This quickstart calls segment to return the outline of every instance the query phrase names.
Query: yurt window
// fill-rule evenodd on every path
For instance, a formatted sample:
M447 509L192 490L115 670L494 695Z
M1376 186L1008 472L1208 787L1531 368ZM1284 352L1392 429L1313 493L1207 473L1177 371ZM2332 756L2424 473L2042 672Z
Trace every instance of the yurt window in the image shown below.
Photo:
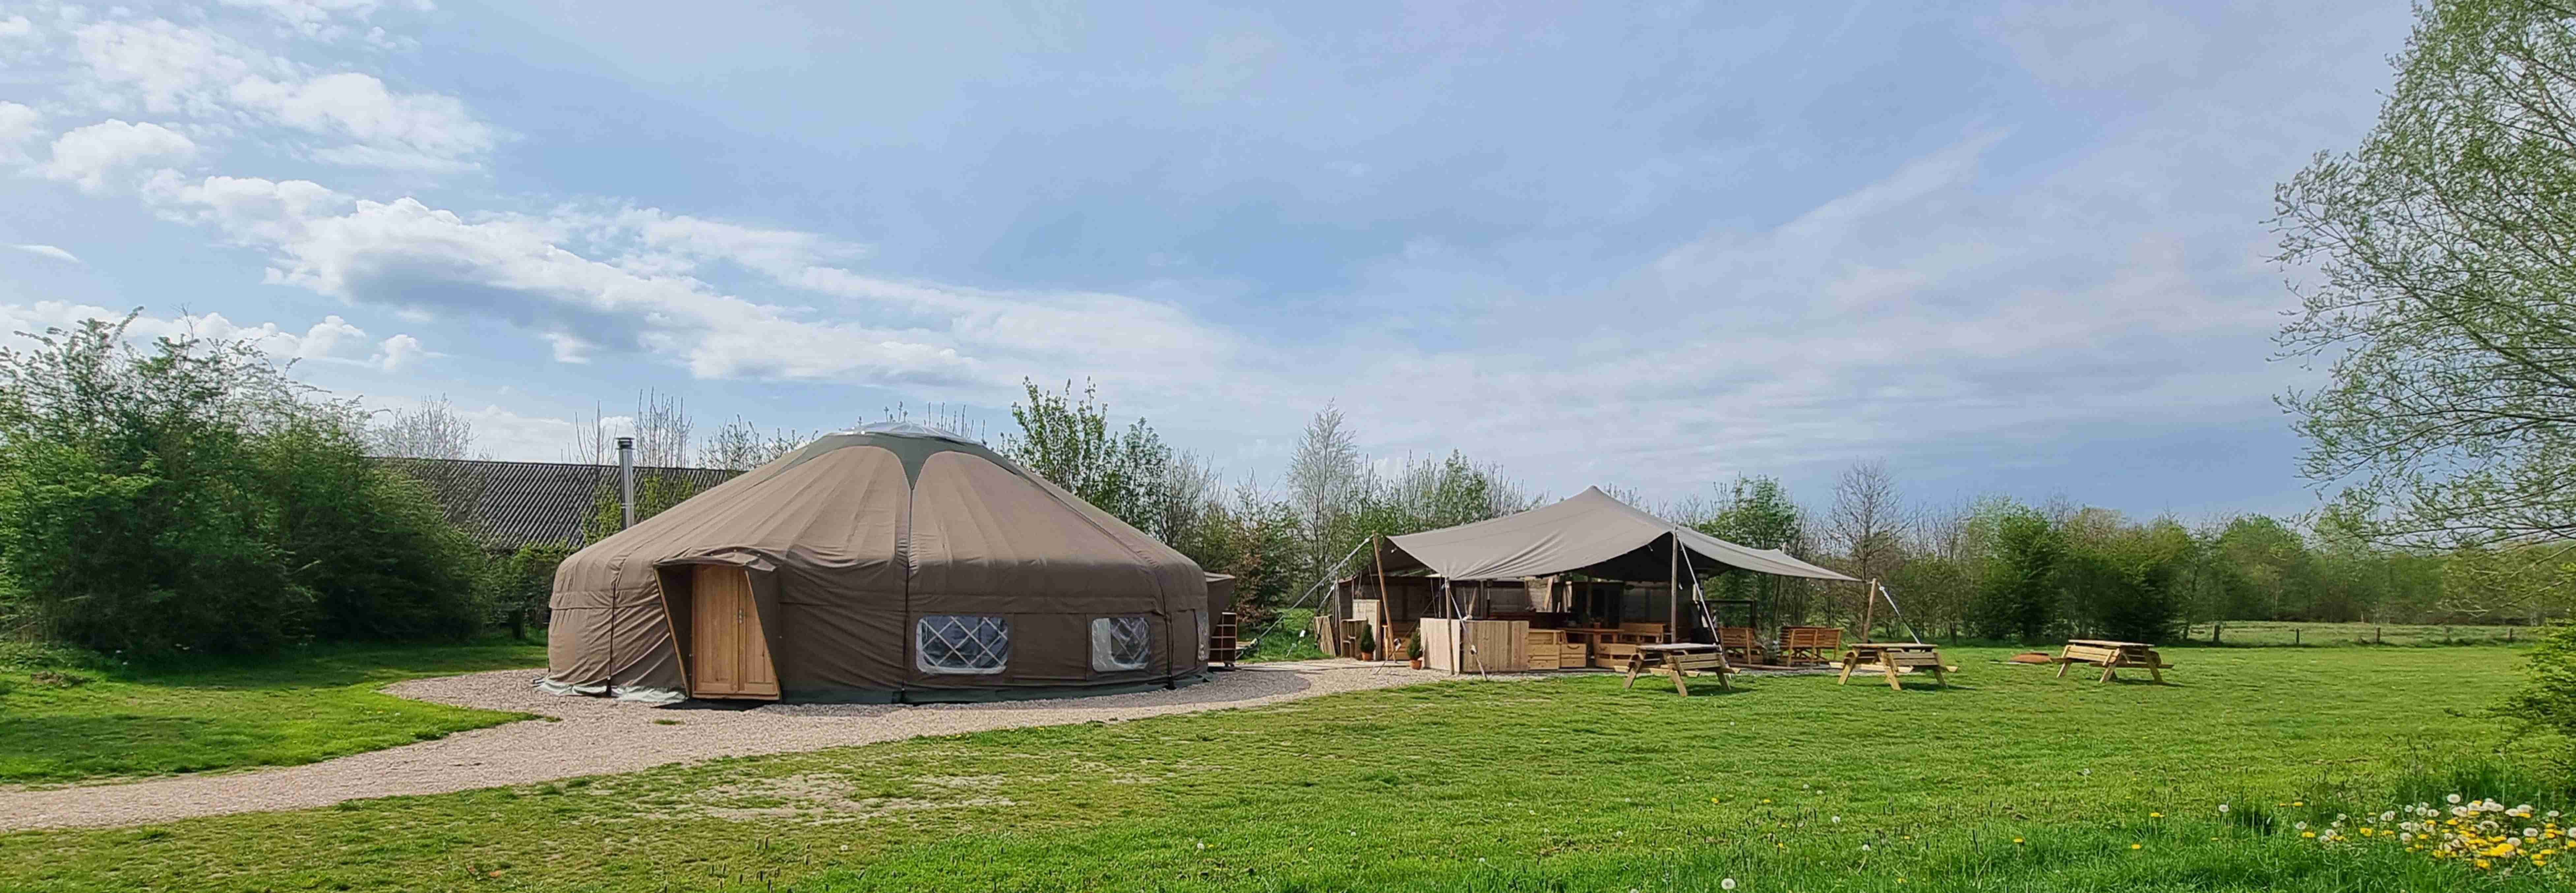
M919 618L916 629L917 668L922 672L940 674L997 674L1005 668L1010 654L1010 632L1008 619L1002 617L966 615L932 615Z
M1193 611L1198 631L1197 642L1198 665L1203 668L1210 662L1211 637L1209 627L1209 617L1205 611Z
M1150 633L1146 618L1141 616L1095 618L1091 624L1092 666L1095 671L1106 672L1143 669L1148 662L1150 650Z

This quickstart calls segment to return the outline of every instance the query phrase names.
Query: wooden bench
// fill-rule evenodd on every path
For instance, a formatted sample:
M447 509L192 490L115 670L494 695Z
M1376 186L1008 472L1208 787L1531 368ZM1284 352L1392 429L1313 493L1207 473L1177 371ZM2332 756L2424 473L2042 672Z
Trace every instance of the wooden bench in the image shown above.
M1835 627L1811 627L1794 626L1782 628L1781 635L1782 644L1781 651L1783 663L1790 665L1805 663L1827 663L1841 648L1842 629Z
M1688 696L1685 677L1693 672L1707 672L1716 674L1721 690L1728 690L1727 674L1731 671L1723 651L1718 645L1686 644L1651 644L1635 646L1637 650L1627 660L1627 678L1624 688L1631 689L1640 672L1660 672L1670 677L1678 693Z
M2116 668L2147 668L2157 683L2162 684L2161 670L2174 666L2164 662L2151 644L2105 640L2070 640L2058 657L2051 659L2060 665L2058 677L2063 679L2071 665L2079 663L2103 667L2099 681L2108 682L2114 680Z
M1751 627L1719 627L1716 631L1719 645L1730 661L1751 665L1761 663L1764 651L1757 638L1756 630Z

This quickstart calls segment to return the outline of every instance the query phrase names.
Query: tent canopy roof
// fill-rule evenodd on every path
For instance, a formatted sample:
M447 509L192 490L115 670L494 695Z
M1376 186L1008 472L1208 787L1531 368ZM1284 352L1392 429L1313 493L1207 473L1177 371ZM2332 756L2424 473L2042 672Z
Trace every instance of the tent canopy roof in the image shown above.
M1669 542L1678 542L1689 555L1695 572L1730 568L1772 575L1857 582L1854 578L1798 560L1778 550L1756 549L1728 542L1638 510L1592 487L1583 492L1560 502L1508 516L1443 529L1390 537L1384 566L1390 571L1420 568L1452 580L1511 579L1577 572L1614 579L1661 580L1670 576Z

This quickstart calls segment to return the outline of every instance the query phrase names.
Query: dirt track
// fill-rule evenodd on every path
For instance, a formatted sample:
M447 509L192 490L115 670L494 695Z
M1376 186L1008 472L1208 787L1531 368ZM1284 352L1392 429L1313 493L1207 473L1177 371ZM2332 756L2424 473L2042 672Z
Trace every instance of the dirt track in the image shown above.
M447 792L635 770L718 757L790 752L995 729L1129 719L1263 704L1342 692L1398 686L1448 677L1399 667L1320 661L1255 665L1182 689L1085 698L956 705L768 705L750 709L689 706L661 709L603 699L549 696L529 687L535 670L507 670L395 683L386 692L420 700L557 717L559 721L530 720L451 735L441 739L299 766L60 788L0 791L0 831L36 828L132 825L211 815L320 807L354 799Z

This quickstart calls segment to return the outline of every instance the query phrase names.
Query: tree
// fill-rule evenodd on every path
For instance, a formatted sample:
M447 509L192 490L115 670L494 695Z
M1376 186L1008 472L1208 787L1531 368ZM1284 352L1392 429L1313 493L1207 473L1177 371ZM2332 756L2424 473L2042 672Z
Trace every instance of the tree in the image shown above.
M2576 240L2576 10L2552 0L2439 0L2423 7L2375 127L2351 153L2320 156L2275 192L2282 264L2313 272L2298 315L2277 336L2284 356L2327 362L2327 384L2282 398L2308 442L2300 472L2321 486L2349 484L2340 501L2380 541L2479 545L2576 537Z
M1838 476L1832 505L1826 516L1826 530L1832 542L1848 556L1852 575L1864 580L1876 581L1888 575L1902 558L1903 512L1893 479L1882 462L1871 461L1853 465ZM1876 597L1863 586L1854 593L1858 601ZM1867 610L1853 610L1854 614L1868 616ZM1872 630L1861 630L1863 637L1873 636Z
M2059 604L2057 570L2065 547L2059 530L2041 513L2022 505L2000 505L1994 517L1994 552L1971 617L1981 636L2027 642L2040 640L2056 621Z
M126 322L85 321L75 330L50 329L28 350L0 349L0 581L0 625L51 640L133 655L258 651L313 637L386 639L451 638L471 631L477 620L472 580L479 557L463 532L446 522L424 488L366 455L364 415L356 405L294 382L251 343L172 336L141 350L126 339Z
M1776 478L1740 476L1726 486L1712 515L1692 526L1715 537L1754 548L1782 550L1805 559L1811 550L1805 515ZM1810 612L1811 581L1730 570L1703 584L1717 595L1732 599L1754 599L1763 607L1763 614L1789 623L1804 619Z
M700 467L747 471L784 457L812 438L792 429L777 429L765 434L745 419L738 417L720 426L709 436L699 452Z
M1014 403L1011 414L1021 430L1004 438L999 452L1076 496L1167 543L1185 533L1167 525L1186 520L1192 512L1173 505L1175 491L1189 491L1191 498L1203 498L1209 482L1202 476L1183 481L1176 478L1176 454L1141 417L1122 432L1112 433L1105 404L1098 400L1096 386L1087 383L1077 401L1069 381L1063 392L1047 392L1024 378L1027 403Z
M367 430L367 446L372 454L378 457L459 460L473 458L474 433L471 422L456 411L446 398L442 397L409 410L385 412Z
M1320 578L1358 538L1349 522L1365 492L1367 478L1352 433L1345 428L1345 416L1336 406L1329 404L1308 423L1293 455L1286 477L1291 500L1299 513L1306 536L1306 570L1311 578Z

